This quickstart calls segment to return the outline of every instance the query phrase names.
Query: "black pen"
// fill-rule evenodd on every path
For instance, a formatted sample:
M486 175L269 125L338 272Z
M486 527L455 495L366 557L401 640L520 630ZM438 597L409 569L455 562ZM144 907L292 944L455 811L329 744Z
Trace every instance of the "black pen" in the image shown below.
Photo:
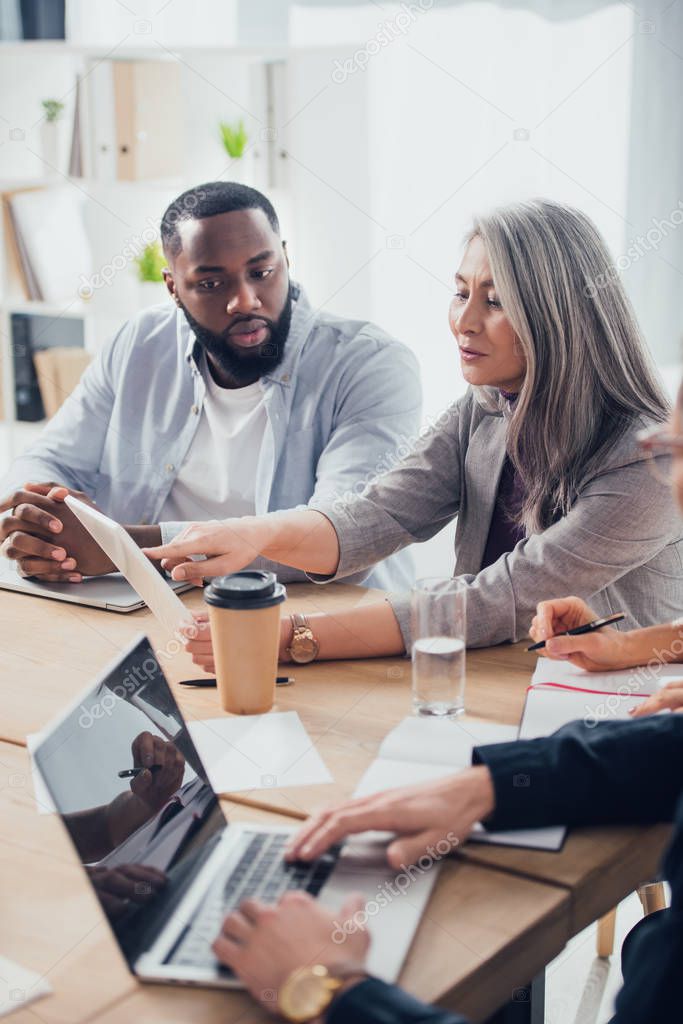
M571 629L556 635L557 637L566 636L575 636L590 633L612 624L622 621L625 617L625 613L620 612L608 617L594 620L588 623ZM527 652L530 652L545 648L546 644L546 639L532 645L527 648Z
M148 770L154 773L158 772L164 766L155 764L148 767L150 768L140 767L118 771L118 777L122 779L136 777L144 771Z
M180 681L180 685L201 688L216 688L217 683L215 678L199 678ZM286 686L294 684L295 680L293 677L278 676L276 679L276 685L281 686Z

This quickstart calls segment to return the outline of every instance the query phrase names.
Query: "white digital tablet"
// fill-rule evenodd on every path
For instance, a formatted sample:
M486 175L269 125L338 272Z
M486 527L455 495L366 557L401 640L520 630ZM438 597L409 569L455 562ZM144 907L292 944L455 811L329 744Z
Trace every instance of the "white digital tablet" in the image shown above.
M183 622L192 622L192 616L179 599L174 589L147 558L123 527L96 509L69 495L64 501L116 566L128 582L168 632L173 634Z

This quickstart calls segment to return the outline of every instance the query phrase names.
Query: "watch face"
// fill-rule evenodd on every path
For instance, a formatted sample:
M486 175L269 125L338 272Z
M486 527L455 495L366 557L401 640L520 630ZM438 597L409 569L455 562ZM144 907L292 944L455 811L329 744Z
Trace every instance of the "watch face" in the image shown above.
M297 643L297 649L300 654L313 656L317 653L318 645L316 641L311 637L304 636L299 639Z
M312 635L300 634L293 638L291 646L291 655L294 660L302 663L312 661L317 655L319 648L318 643Z
M327 972L317 967L302 969L288 980L281 995L280 1007L288 1020L296 1022L302 1022L309 1021L320 1015L328 1006L332 997L332 992L327 981Z

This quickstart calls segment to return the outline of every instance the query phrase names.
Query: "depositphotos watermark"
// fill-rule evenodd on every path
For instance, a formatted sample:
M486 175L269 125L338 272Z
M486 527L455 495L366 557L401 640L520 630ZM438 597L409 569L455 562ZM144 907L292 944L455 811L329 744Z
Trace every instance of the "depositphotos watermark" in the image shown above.
M395 17L379 23L377 33L345 60L335 59L331 79L336 84L342 84L358 71L365 71L371 59L392 42L404 35L415 23L419 15L427 12L434 6L434 0L418 0L412 3L402 2L400 11Z
M433 846L428 846L425 853L412 865L407 866L402 864L399 872L391 881L387 881L378 886L375 896L367 901L363 909L357 911L349 918L342 922L335 920L331 939L336 944L342 944L348 936L366 928L369 919L376 916L381 910L388 906L398 897L405 895L417 878L423 875L442 859L450 854L459 844L459 839L453 832L449 832Z
M448 407L435 417L429 416L417 434L410 436L400 434L394 447L380 456L373 468L368 470L366 474L354 482L352 486L342 493L337 492L330 495L335 512L341 512L355 501L362 499L367 488L377 483L380 477L399 466L406 459L428 444L435 434L445 430L457 412L457 404Z
M671 210L666 218L660 219L653 217L651 221L652 225L644 235L642 234L631 240L625 252L618 256L613 267L607 273L598 275L584 287L584 294L589 298L594 298L598 291L618 279L618 274L625 271L649 253L656 252L663 239L667 238L670 232L675 231L683 222L683 200L679 200L677 206Z
M653 684L658 685L662 667L681 661L683 654L683 635L673 639L669 648L655 650L652 657L646 665L634 669L623 683L612 693L606 694L605 700L593 707L585 706L584 724L590 728L595 727L599 722L610 718L623 717L623 701L633 696L647 697L653 690ZM683 628L683 619L673 624Z
M191 623L184 626L184 632L176 631L165 647L154 650L154 657L150 656L145 659L140 666L134 665L123 678L108 690L100 699L89 707L82 704L78 723L81 728L90 729L95 721L111 715L119 700L125 700L139 690L142 684L156 679L162 671L160 660L164 658L170 659L177 654L185 651L187 639L195 639L199 631L197 624Z
M126 241L121 251L98 271L90 275L81 274L77 294L80 299L88 300L100 288L111 285L116 275L142 254L146 247L158 241L160 236L159 226L149 216L146 221L146 226L141 233L133 236ZM192 194L185 196L180 204L165 214L165 218L168 223L176 223L190 215L199 202L206 198L206 192L201 189Z

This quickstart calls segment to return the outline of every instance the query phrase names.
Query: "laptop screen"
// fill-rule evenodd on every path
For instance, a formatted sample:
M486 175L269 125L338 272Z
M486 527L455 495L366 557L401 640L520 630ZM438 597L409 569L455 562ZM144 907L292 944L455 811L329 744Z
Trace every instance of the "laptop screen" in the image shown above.
M34 753L35 761L130 966L155 940L227 824L177 704L149 641L144 637L123 655L114 668L56 725L46 730Z

